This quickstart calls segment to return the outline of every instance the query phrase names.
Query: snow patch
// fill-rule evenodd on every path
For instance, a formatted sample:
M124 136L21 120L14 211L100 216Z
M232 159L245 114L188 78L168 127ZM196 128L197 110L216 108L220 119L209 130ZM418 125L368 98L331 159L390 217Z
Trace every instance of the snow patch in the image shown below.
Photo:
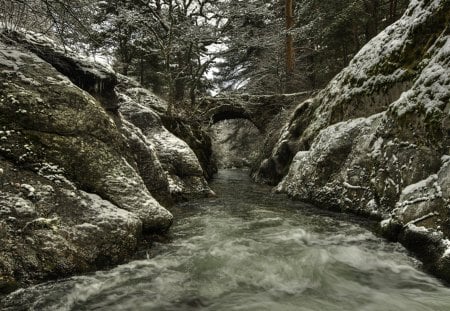
M14 210L20 218L21 217L27 217L32 216L36 214L36 210L33 204L29 201L20 197L17 197L17 199L14 205Z
M382 220L380 223L381 228L386 228L390 225L392 220L391 218L387 218L387 219Z
M450 162L450 155L444 155L441 157L441 161L443 165Z
M439 177L435 174L434 174L425 179L420 181L414 184L412 184L408 186L403 189L401 194L402 196L406 196L413 193L426 189L427 187L430 183L434 183L438 178Z
M168 182L169 188L169 192L173 195L177 195L183 193L183 188L182 183L179 182L174 179L171 175L167 173Z
M346 188L354 190L367 190L367 188L361 186L353 185L350 184L346 182L343 182L343 186Z
M448 65L448 60L450 56L450 34L441 38L436 44L442 44L442 47L438 49L432 57L423 64L424 67L410 90L402 94L399 100L392 104L390 109L397 117L401 117L407 113L414 112L420 109L424 110L426 115L431 115L435 113L442 113L448 103L448 99L450 96L450 77Z
M99 195L82 191L78 191L80 192L82 200L80 201L91 210L96 211L96 216L91 221L97 225L93 225L89 223L85 223L77 226L80 229L91 229L94 227L98 228L98 224L103 224L108 225L108 222L115 220L123 221L129 224L138 223L139 221L137 217L134 213L127 211L100 197Z
M65 171L57 165L50 163L41 163L38 169L37 174L45 178L58 184L64 183L64 184L68 185L74 189L76 189L76 186L69 180L64 176Z
M27 192L27 197L31 197L35 196L35 191L36 191L34 187L28 184L21 184L20 186L21 188L26 190Z
M78 66L82 71L91 73L94 75L103 79L107 78L110 75L114 75L113 69L109 65L102 63L97 63L92 61L96 59L87 57L67 47L63 48L59 45L53 40L41 34L36 33L29 31L25 31L25 37L26 41L32 44L39 46L44 46L48 47L61 54L71 58L76 62Z
M442 255L442 258L449 257L450 257L450 240L446 239L443 239L442 242L445 248L445 249Z
M409 223L405 225L404 228L408 229L410 231L420 233L430 233L430 230L423 226L417 226L413 223Z

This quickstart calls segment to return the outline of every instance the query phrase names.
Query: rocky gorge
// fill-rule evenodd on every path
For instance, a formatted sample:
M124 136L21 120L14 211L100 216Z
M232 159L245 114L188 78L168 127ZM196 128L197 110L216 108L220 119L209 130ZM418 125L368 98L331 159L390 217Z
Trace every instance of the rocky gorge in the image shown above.
M154 234L166 232L174 219L169 209L176 201L214 195L207 182L216 170L212 152L212 140L201 126L166 114L167 103L129 78L117 74L108 68L69 53L45 37L31 33L7 32L0 36L0 240L0 293L42 281L95 270L124 262L132 258L140 243L151 243ZM450 2L445 0L413 0L403 17L364 46L347 67L332 80L326 88L273 117L258 150L247 155L245 160L231 159L230 163L243 163L251 166L254 181L272 184L276 191L322 208L353 213L377 220L381 234L391 240L398 241L420 258L429 271L450 282L450 81L449 72L450 50ZM243 140L249 137L241 132L237 135ZM254 131L253 135L262 141L261 134ZM255 148L254 141L247 142Z

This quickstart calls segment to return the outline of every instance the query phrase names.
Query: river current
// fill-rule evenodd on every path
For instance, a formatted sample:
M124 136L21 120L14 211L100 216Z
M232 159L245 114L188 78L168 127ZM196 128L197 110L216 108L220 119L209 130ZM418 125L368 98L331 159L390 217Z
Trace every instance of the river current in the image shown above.
M418 310L423 311L450 310L450 289L435 278L421 271L419 263L402 247L374 235L369 229L372 224L348 215L331 213L270 193L270 188L251 183L245 172L233 170L223 170L211 184L218 197L196 200L177 205L173 210L176 220L170 231L170 241L154 244L152 248L140 252L135 260L106 271L59 280L16 291L0 302L3 310L199 310L311 310L317 311L336 310Z

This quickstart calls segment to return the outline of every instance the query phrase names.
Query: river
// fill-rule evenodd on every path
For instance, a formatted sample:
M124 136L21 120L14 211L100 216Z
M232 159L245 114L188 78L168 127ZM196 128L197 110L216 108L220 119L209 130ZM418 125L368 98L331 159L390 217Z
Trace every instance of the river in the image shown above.
M169 241L154 244L152 248L140 251L136 260L109 270L47 283L16 291L3 299L3 310L215 310L312 310L316 311L337 310L421 310L450 310L450 289L435 278L421 271L418 262L399 244L388 242L370 232L371 223L345 214L334 214L270 193L270 188L251 183L245 172L234 170L222 170L212 184L218 196L214 198L200 199L177 205L173 210L176 220L170 232Z

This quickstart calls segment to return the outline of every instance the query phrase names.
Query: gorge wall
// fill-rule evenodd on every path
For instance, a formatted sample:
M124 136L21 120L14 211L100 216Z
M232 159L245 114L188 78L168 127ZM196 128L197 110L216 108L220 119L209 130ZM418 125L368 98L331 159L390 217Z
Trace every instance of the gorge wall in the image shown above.
M418 255L428 270L450 281L450 38L449 34L450 14L450 0L413 0L403 17L372 40L354 57L349 66L336 76L324 90L299 105L281 131L274 148L253 173L256 180L277 184L276 191L287 193L295 199L306 201L325 208L356 213L380 220L380 229L387 237L399 241Z
M171 202L195 196L204 196L212 194L197 156L187 143L167 130L162 121L170 124L170 117L164 116L167 104L131 80L115 74L111 70L66 51L47 38L31 33L2 32L0 38L0 294L34 282L88 271L125 261L133 255L138 245L147 234L164 232L172 224L172 215L163 205L170 206ZM212 166L209 150L202 150L206 165ZM202 133L192 131L184 135L194 141Z

